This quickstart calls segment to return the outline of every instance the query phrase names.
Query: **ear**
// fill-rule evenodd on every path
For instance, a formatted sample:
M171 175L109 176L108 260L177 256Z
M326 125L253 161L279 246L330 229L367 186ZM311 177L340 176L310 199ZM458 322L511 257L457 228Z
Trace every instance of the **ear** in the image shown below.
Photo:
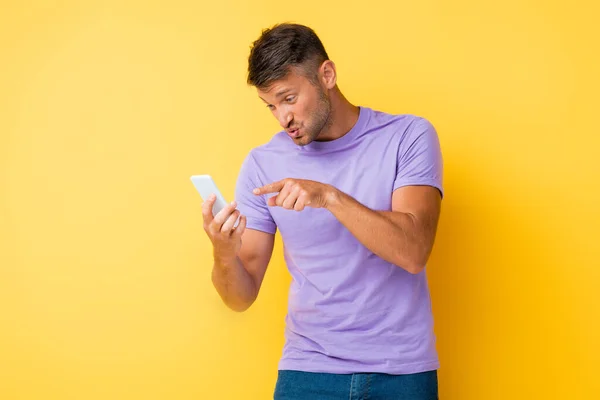
M327 89L332 89L336 86L337 80L337 75L335 66L334 62L330 60L325 60L327 61L323 62L320 68L320 72L321 78L323 83Z

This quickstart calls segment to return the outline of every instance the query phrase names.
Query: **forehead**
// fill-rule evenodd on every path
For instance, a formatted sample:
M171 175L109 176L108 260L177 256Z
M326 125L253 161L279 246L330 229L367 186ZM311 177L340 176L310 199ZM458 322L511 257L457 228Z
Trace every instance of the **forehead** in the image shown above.
M309 81L304 75L292 68L284 78L274 81L265 88L257 89L259 96L264 99L270 98L271 99L275 99L284 95L285 93L303 88Z

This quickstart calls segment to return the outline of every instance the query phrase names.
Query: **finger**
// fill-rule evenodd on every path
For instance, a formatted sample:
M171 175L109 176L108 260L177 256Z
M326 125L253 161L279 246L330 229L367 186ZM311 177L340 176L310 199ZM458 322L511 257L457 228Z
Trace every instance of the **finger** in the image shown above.
M208 225L212 221L214 217L212 213L212 209L214 204L216 200L216 196L213 194L211 194L202 205L202 214L204 222Z
M297 200L294 206L294 210L298 211L302 211L310 202L308 194L306 191L301 191Z
M285 199L287 195L285 194L279 194L269 198L267 201L267 205L270 206L281 206L285 200Z
M223 233L231 233L231 232L234 227L236 221L240 214L240 210L235 210L227 219L223 225L222 224L221 231Z
M273 197L272 198L272 204L273 202L275 206L282 206L288 195L287 191L285 192L281 192L277 195Z
M300 187L296 184L291 190L289 194L284 200L282 203L282 207L288 209L293 209L296 202L299 196L301 191Z
M281 189L279 193L276 197L274 201L275 205L283 207L283 205L286 200L293 190L297 185L294 181L290 180L287 180L284 185Z
M285 179L265 185L259 188L255 188L253 191L254 194L259 195L270 193L275 193L281 191L281 190L284 186L286 181L286 179Z
M235 210L237 203L234 201L225 206L224 208L215 215L210 225L212 233L220 232L222 226L232 213Z
M239 224L238 225L233 231L233 236L240 237L244 232L246 227L247 219L245 215L241 215Z
M284 186L280 192L276 195L269 197L267 201L267 205L270 206L282 206L282 205L289 193L288 187Z

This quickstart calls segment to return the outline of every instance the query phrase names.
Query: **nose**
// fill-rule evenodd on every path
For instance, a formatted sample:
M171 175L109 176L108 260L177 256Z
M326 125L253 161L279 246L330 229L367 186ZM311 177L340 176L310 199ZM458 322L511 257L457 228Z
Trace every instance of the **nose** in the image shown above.
M287 128L292 120L293 120L293 114L287 110L282 110L278 113L277 118L280 124L283 128Z

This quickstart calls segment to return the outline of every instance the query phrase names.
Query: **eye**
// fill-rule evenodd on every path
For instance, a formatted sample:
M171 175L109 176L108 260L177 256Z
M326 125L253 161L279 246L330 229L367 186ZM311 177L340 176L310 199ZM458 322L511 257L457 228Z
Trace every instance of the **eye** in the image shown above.
M296 96L292 96L294 95L286 97L286 101L289 103L293 102L296 98Z
M274 108L274 106L269 104L267 104L266 107L271 110L275 109Z

